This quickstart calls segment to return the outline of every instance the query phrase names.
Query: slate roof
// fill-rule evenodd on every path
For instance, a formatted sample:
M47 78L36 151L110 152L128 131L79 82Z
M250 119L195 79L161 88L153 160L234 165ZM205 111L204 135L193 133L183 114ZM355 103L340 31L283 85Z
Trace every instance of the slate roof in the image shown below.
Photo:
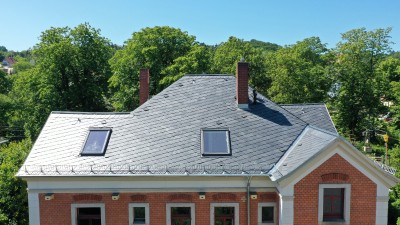
M285 176L292 172L323 149L332 142L338 138L338 134L328 132L311 126L308 126L295 142L282 159L276 167L272 173L272 175L275 180Z
M182 174L186 173L199 174L265 174L273 167L307 126L305 122L261 95L257 94L257 104L250 104L249 110L238 109L235 98L235 77L226 75L187 75L182 78L164 90L130 113L80 113L54 112L50 115L29 156L19 172L19 176L58 175L100 175L137 174ZM201 128L229 128L230 134L232 156L201 156ZM112 127L112 132L108 147L104 156L80 156L81 150L90 127ZM252 89L249 87L249 99L252 99Z
M337 131L332 121L328 111L324 103L317 103L315 104L281 104L280 106L296 116L302 120L310 124L311 125L324 129L330 132L337 133Z

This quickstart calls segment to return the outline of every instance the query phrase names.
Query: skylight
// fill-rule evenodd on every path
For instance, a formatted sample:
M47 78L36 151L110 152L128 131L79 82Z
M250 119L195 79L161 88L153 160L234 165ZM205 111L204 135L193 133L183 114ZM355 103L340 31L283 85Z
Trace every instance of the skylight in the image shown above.
M202 155L231 155L229 130L227 129L202 129L201 138Z
M89 132L86 139L81 155L104 155L106 150L111 133L111 129L109 128L90 128Z

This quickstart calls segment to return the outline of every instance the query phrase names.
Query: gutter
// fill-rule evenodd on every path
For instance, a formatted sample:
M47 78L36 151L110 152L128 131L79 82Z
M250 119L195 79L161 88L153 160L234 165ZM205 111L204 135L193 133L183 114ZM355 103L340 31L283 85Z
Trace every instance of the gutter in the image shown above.
M252 177L253 176L249 176L247 182L247 225L250 225L250 214L251 216L250 209L250 185Z
M188 176L195 177L269 177L269 175L267 174L213 174L129 174L131 175L123 174L96 174L78 175L80 174L74 175L61 175L63 174L57 175L24 175L18 174L15 176L22 178L39 178L46 177L50 178L63 177L61 178L70 177L190 177Z

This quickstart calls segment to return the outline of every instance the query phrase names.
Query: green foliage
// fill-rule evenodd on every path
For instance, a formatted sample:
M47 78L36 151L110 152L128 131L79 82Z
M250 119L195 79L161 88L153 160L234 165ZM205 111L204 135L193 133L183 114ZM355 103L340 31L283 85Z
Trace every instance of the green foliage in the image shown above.
M8 51L6 47L4 46L0 46L0 51L5 52L7 52Z
M186 74L198 74L207 73L210 69L211 51L207 47L195 44L192 48L186 55L179 57L175 59L173 64L169 66L162 70L161 74L165 75L160 81L159 86L163 88L168 86Z
M255 48L259 48L266 52L271 51L276 51L282 47L278 45L273 43L260 41L259 40L251 39L249 42L251 46Z
M12 110L13 105L11 100L7 95L1 94L0 95L0 137L2 137L6 136L6 129L4 128L8 127L9 116L8 112Z
M158 85L165 75L162 71L177 62L175 60L181 61L186 61L178 58L184 56L190 52L195 42L195 37L187 34L179 29L163 26L161 27L157 26L152 28L145 28L138 32L133 33L132 38L127 41L125 46L122 50L118 50L110 62L112 68L114 73L110 79L110 86L112 94L112 104L117 111L126 110L132 110L138 106L138 100L139 74L140 68L149 68L151 77L150 82L150 94L153 95L159 92L168 83L165 79L162 86Z
M111 71L108 61L111 57L112 51L109 41L100 35L100 31L89 26L89 24L82 24L73 29L67 27L63 28L52 28L43 32L40 38L40 43L35 47L33 53L37 64L34 68L26 70L15 75L15 82L10 95L15 105L10 125L19 127L22 126L26 129L26 135L34 139L36 138L47 117L51 111L61 110L68 111L106 111L106 105L105 99L107 92L108 80L111 75Z
M268 55L266 62L267 72L272 81L271 87L268 91L269 95L273 101L280 103L297 103L320 102L324 101L327 97L328 91L332 85L332 80L328 68L328 50L325 44L321 43L320 39L316 37L312 37L296 43L295 45L283 47L274 53Z
M12 85L10 80L8 76L4 71L0 69L0 94L7 94L10 90Z
M381 86L377 71L377 67L384 57L390 50L390 45L389 34L392 29L379 29L372 31L366 31L364 28L351 30L341 35L343 40L337 45L337 57L335 65L337 72L337 83L340 87L337 97L335 101L335 106L338 111L336 122L342 133L348 134L354 137L360 137L361 131L366 127L373 127L374 119L377 117L380 104L379 100L382 94L378 87Z
M227 42L225 42L217 46L214 55L212 59L212 65L211 70L213 73L224 74L235 74L237 62L239 62L242 58L250 64L249 72L249 76L250 85L254 87L258 91L264 94L269 86L270 82L269 78L266 76L265 57L266 56L261 48L256 48L252 47L250 43L238 38L234 37L230 37Z
M17 224L21 225L28 224L28 204L27 200L26 183L19 178L15 177L15 175L27 156L31 147L31 142L28 138L20 142L13 142L7 145L1 145L0 148L0 218L0 224Z
M28 60L28 59L18 56L15 57L15 58L17 62L13 65L13 73L17 73L25 71L30 69L33 68L33 64L31 64Z
M2 64L2 62L5 58L5 53L1 51L0 52L0 64Z

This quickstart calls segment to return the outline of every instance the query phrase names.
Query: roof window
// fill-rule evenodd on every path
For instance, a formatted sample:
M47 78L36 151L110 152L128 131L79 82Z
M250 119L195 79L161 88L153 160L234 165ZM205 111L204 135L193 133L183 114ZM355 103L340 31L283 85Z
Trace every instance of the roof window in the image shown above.
M81 153L82 156L89 155L87 156L96 155L104 155L108 144L111 133L111 128L90 128L83 149Z
M202 129L201 132L201 139L202 155L204 156L211 155L215 156L227 155L231 155L230 142L230 137L229 130L227 129Z

